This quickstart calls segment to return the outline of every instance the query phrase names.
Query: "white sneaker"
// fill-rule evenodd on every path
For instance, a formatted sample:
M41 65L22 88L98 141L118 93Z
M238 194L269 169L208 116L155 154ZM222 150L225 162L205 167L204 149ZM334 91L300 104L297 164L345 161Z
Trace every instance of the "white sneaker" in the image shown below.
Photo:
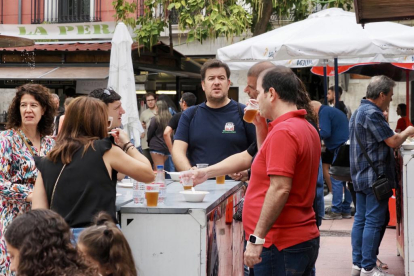
M374 267L371 271L367 271L363 268L360 275L363 276L395 276L392 274L390 274L384 271L377 267Z
M360 276L361 274L361 268L356 265L353 265L352 267L351 276Z
M324 199L325 203L328 202L332 202L332 193L328 193L325 197L324 195Z

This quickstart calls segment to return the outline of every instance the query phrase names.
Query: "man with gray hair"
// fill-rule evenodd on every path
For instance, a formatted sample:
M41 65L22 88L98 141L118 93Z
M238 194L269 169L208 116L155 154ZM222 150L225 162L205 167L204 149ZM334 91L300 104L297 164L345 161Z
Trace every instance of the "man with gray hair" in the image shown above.
M403 132L395 134L391 129L385 119L383 113L392 101L394 81L385 76L377 76L372 78L367 90L366 99L362 100L359 108L352 116L349 124L350 132L350 162L351 176L356 194L356 212L352 232L352 249L353 265L351 275L365 275L380 276L391 275L376 267L376 252L380 241L381 229L385 222L389 199L378 201L372 188L372 184L381 176L388 178L391 185L395 188L395 162L392 149L400 146L409 136L414 135L414 129L411 125ZM364 153L364 149L376 168L372 168Z

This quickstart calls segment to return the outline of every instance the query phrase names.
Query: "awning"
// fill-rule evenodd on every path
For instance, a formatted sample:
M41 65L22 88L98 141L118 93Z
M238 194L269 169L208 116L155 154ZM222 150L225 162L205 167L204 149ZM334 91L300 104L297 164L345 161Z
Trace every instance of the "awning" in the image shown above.
M200 79L201 77L201 75L200 74L186 71L175 71L159 69L154 69L156 68L138 66L139 69L149 71L160 73L163 73L179 77L192 78Z
M107 79L109 75L109 67L0 67L0 80L40 80L84 80L103 79Z

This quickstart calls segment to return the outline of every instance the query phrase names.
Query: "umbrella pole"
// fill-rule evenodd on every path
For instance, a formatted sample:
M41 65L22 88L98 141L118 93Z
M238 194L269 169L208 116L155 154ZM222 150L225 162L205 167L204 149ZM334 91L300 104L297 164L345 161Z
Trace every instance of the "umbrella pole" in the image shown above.
M326 66L328 65L325 65L323 69L324 77L324 83L323 81L324 89L324 104L326 105L328 104L327 99L328 84L327 79L327 68Z
M407 126L411 125L410 114L411 113L410 110L409 101L410 103L409 90L409 83L410 73L408 69L404 70L406 71L406 124Z
M334 58L334 63L335 81L335 107L338 108L339 102L339 90L338 88L339 84L338 67L338 58Z

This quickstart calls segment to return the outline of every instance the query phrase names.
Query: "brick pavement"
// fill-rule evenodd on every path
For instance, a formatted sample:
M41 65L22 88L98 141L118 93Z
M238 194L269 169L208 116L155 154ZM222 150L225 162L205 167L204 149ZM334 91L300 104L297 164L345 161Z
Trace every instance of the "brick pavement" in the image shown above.
M321 245L318 259L316 265L316 275L321 276L349 276L351 271L352 261L351 233L353 222L353 217L352 219L332 220L324 220L320 229L321 231ZM391 228L387 228L384 238L381 244L379 258L382 262L387 263L389 267L388 272L393 274L396 276L404 276L404 262L402 258L397 256L396 239L396 230Z

